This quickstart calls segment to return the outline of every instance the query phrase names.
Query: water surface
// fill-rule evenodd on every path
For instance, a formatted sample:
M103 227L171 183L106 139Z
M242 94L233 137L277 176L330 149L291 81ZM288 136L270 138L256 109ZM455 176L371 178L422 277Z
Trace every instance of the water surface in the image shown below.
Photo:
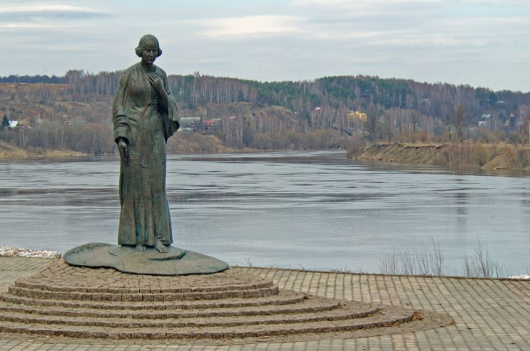
M212 255L231 264L313 269L347 269L355 271L379 272L381 258L396 253L432 248L434 241L443 251L446 265L449 271L461 270L465 256L473 256L479 242L489 253L491 259L505 267L510 274L523 274L529 271L530 227L530 186L528 177L459 175L428 167L414 168L392 165L369 165L346 160L344 152L323 152L301 153L288 153L200 156L171 156L168 161L167 188L174 230L175 246ZM0 245L40 249L52 249L61 252L88 242L116 243L119 206L117 191L119 159L111 157L78 161L0 162Z

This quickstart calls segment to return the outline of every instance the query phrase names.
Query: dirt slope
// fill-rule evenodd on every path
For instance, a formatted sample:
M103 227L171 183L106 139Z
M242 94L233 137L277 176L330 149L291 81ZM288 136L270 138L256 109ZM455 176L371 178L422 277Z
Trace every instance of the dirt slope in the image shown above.
M404 144L400 143L380 144L369 145L361 151L357 153L352 153L352 158L360 160L393 163L427 164L445 166L456 168L463 168L478 169L490 171L498 170L517 171L526 171L530 170L530 147L526 146L506 144L483 144L477 143L466 142L458 144Z

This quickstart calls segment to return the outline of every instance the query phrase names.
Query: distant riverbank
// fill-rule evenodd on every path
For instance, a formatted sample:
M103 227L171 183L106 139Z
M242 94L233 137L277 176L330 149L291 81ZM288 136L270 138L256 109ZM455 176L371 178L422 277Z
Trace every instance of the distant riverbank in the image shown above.
M421 164L432 165L462 170L494 172L530 172L530 145L496 144L489 144L469 142L455 143L377 143L349 149L347 155L348 159L389 163L414 164ZM92 157L91 155L76 151L64 149L63 150L23 149L0 140L0 160L49 159L75 158ZM180 142L168 146L168 154L201 154L206 153L210 154L227 153L269 152L271 151L248 148L236 149L219 146L205 149L194 138L181 138Z
M238 153L259 152L263 150L247 148L238 149L222 146L216 137L208 136L201 136L203 135L191 136L179 135L179 141L171 141L168 145L168 154L208 154L231 153ZM12 161L38 159L58 159L92 157L95 155L81 152L67 149L54 149L32 148L24 149L0 140L0 160L7 160Z
M36 150L28 150L20 148L0 140L0 160L12 160L35 159L54 159L74 157L84 157L89 155L83 153L70 150L44 150L40 149Z
M426 164L450 167L450 168L489 171L530 171L530 146L524 145L500 144L487 144L467 142L459 143L425 144L389 143L383 144L379 143L360 148L349 149L348 158L360 160L393 163Z

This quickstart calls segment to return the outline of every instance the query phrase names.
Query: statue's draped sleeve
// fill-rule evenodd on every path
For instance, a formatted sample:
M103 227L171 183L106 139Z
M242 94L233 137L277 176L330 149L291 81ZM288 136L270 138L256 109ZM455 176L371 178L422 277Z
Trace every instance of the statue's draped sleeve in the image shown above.
M114 131L114 140L117 142L119 138L125 138L129 143L130 137L130 126L128 116L128 111L129 102L125 100L127 100L127 96L128 82L131 76L131 70L126 70L122 75L120 79L118 89L114 99L112 111L113 115Z
M167 109L167 120L164 120L164 124L165 136L166 141L171 136L178 130L180 126L179 122L180 118L176 102L168 83L167 74L161 69L160 69L162 77L164 83L164 87L168 95L167 106L166 111Z

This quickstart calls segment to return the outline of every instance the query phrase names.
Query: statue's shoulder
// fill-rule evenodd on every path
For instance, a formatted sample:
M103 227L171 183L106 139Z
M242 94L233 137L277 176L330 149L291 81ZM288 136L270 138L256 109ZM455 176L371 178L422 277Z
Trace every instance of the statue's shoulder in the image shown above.
M130 74L133 72L138 70L141 69L140 64L141 63L137 63L135 64L134 64L129 67L122 72L123 75Z
M136 63L126 69L122 71L120 79L120 84L128 84L129 81L135 77L136 77L141 74L142 70L139 63Z
M165 71L161 68L159 66L155 66L156 68L157 73L163 76L163 77L167 77L167 75Z

